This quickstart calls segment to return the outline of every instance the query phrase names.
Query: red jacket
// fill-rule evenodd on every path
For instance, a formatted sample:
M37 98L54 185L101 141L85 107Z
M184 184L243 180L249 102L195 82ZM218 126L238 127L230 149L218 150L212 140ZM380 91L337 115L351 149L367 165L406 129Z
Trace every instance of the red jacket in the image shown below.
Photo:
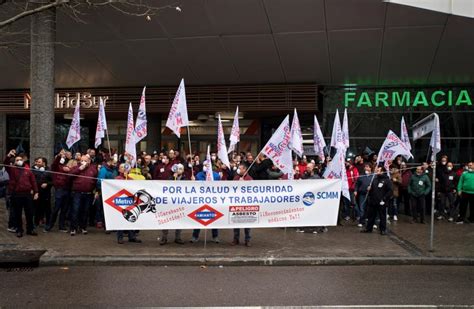
M35 177L32 172L29 168L16 168L11 165L9 157L6 157L4 161L5 166L10 178L8 185L8 190L11 194L15 193L20 194L31 194L31 191L38 194L38 189Z
M167 180L171 177L173 173L171 171L172 164L164 165L163 163L159 163L155 168L153 178L155 180Z
M65 189L69 190L71 186L71 181L70 176L62 174L57 174L53 173L52 177L53 181L53 186L57 189ZM66 173L63 169L66 165L64 164L60 164L60 161L61 157L57 156L52 164L51 169L54 172L62 173Z
M243 180L248 181L253 180L253 178L249 175L248 174L246 175L245 176ZM241 176L240 175L236 175L233 180L238 180L236 181L240 180Z
M96 186L97 182L97 177L98 173L97 166L92 164L83 170L80 170L79 166L72 169L70 173L75 176L72 182L72 191L77 192L88 193L92 193ZM76 177L78 176L87 176L85 177Z
M350 192L355 190L355 185L359 176L359 173L357 169L353 166L350 167L350 168L346 170L346 171L348 182Z

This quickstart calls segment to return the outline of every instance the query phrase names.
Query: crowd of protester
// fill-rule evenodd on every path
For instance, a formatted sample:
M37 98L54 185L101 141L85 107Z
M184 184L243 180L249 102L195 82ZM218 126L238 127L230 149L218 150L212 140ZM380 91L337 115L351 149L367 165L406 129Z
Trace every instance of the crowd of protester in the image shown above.
M141 152L132 168L129 155L112 152L89 149L84 154L60 150L49 167L46 158L39 157L30 162L26 154L10 150L0 168L0 198L5 196L8 213L8 231L23 238L25 222L27 235L36 236L40 226L46 234L57 227L60 232L68 233L72 236L88 233L88 227L106 230L101 193L101 183L102 179L199 181L206 180L206 172L212 167L214 180L271 180L288 179L288 175L279 171L269 159L262 155L255 157L249 152L235 152L230 155L230 169L215 154L211 153L211 162L203 161L199 155L183 156L176 150L149 153ZM399 211L411 218L410 222L424 224L426 215L430 214L432 201L433 175L432 165L425 161L421 166L408 167L402 156L390 163L388 172L384 166L377 165L377 155L365 153L346 160L346 169L350 198L341 198L339 225L348 220L356 221L362 232L368 233L378 228L383 236L387 231L387 220L395 222L399 220ZM444 154L437 164L435 179L435 214L437 219L457 223L474 222L474 163L470 162L456 167ZM294 179L321 179L331 157L310 159L305 156L294 160ZM116 231L118 244L123 244L125 234L130 242L142 242L138 237L139 231ZM297 228L297 232L327 232L325 227ZM232 245L240 244L240 229L234 229ZM244 244L250 247L251 229L244 229ZM160 245L168 244L169 230L162 230ZM174 242L184 244L180 230L175 230ZM189 242L196 243L200 235L200 229L195 229ZM212 240L219 244L219 230L212 229Z

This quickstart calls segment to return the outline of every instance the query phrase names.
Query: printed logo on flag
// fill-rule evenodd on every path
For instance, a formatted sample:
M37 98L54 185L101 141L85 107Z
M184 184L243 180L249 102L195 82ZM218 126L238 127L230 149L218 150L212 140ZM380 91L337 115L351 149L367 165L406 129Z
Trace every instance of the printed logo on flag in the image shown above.
M315 200L315 195L311 192L306 192L303 196L302 200L304 205L307 206L312 206L314 204Z
M222 213L213 208L208 205L204 205L187 215L192 219L205 226L207 226L212 223L223 217Z
M129 210L135 206L134 195L132 194L128 191L124 189L123 189L118 192L106 200L105 199L106 204L107 204L115 209L121 213L125 210Z

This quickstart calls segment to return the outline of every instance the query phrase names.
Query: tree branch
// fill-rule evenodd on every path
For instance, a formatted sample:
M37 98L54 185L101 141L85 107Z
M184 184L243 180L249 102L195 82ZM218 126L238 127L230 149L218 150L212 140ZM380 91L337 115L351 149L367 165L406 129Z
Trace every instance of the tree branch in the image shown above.
M46 4L30 10L26 10L21 13L14 16L4 21L0 21L0 29L6 26L11 24L16 21L25 17L47 10L51 8L60 6L69 2L69 0L56 0L56 1Z

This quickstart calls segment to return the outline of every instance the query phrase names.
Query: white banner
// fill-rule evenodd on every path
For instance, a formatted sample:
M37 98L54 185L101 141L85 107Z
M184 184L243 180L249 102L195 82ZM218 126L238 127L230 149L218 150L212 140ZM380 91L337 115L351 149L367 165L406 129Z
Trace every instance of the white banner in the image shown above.
M208 229L282 227L323 226L336 226L342 181L337 179L328 180L319 180L222 181L210 182L199 181L115 180L102 180L102 194L107 230L146 230L175 229Z

